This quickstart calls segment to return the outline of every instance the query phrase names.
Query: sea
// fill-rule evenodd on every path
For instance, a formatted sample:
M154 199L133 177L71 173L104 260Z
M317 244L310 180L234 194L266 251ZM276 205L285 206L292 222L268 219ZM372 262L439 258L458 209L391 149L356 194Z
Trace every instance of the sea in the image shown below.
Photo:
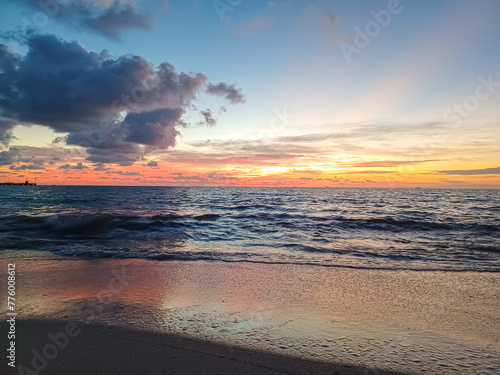
M37 257L46 254L82 259L97 258L136 258L157 261L242 262L390 270L500 272L500 190L293 188L203 187L40 186L0 186L0 257L8 251L9 256Z

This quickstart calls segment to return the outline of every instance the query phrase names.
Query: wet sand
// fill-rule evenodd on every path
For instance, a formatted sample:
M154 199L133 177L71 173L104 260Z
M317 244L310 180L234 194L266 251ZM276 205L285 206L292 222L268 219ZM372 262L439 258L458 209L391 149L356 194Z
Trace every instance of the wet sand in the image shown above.
M91 325L82 323L71 327L70 332L76 335L65 340L61 335L67 328L67 322L57 321L30 320L17 322L17 340L16 366L27 374L31 370L44 374L58 375L133 374L244 374L266 375L283 374L331 374L364 375L371 374L388 375L396 373L361 367L354 367L317 362L253 351L246 350L190 340L176 336L95 324ZM2 374L18 374L17 370L7 367L4 362L1 367L5 369ZM57 337L59 347L54 352L55 345L51 337ZM6 332L7 326L3 321L0 326L1 332Z
M216 365L224 366L237 353L243 353L239 362L291 373L306 373L314 363L316 373L335 373L343 363L338 373L378 374L375 369L411 374L500 374L500 356L499 275L494 273L385 271L268 264L207 262L162 262L139 260L70 260L47 255L47 259L16 258L20 328L27 321L71 321L85 326L88 337L69 359L56 366L69 366L73 361L78 366L93 357L98 358L96 366L103 366L106 360L120 364L119 356L135 370L148 363L159 374L168 361L161 353L181 348L183 353L194 345L202 345L200 364L212 371L210 365L218 355L225 359ZM18 345L29 353L32 337L42 343L51 325L37 323L33 332L24 334L29 346ZM177 373L195 373L188 365L196 359L190 358ZM0 260L0 274L6 270L7 260ZM247 371L243 366L240 373L261 373L254 368ZM142 356L152 361L139 361ZM119 371L108 374L132 373Z

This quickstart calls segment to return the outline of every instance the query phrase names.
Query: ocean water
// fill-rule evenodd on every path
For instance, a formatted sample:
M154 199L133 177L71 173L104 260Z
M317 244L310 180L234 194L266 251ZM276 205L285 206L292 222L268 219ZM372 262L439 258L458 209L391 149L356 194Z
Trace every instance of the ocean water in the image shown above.
M27 251L33 256L42 251L64 256L83 258L141 258L159 261L182 260L297 264L368 269L496 272L500 271L500 190L363 189L169 187L0 186L0 251L13 250L22 254Z

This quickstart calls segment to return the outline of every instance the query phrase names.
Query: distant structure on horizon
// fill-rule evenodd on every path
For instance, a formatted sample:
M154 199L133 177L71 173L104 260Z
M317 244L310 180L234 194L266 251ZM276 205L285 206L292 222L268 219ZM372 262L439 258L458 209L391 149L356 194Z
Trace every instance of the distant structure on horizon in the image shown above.
M27 178L24 183L18 183L10 182L0 183L0 185L17 186L36 186L36 177L34 183L30 183Z

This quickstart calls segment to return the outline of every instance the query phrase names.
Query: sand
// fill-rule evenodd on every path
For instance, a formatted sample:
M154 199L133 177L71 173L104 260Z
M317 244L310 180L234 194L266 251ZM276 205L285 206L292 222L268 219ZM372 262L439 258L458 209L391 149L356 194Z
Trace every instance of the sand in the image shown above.
M21 329L32 329L33 333L24 333L18 347L30 354L32 336L43 346L47 331L54 331L51 325L67 320L87 327L68 347L68 354L62 354L49 364L55 368L40 374L79 373L56 367L73 365L80 372L80 365L91 366L96 371L107 363L118 366L116 372L81 372L86 373L149 373L150 367L159 373L175 373L163 369L171 365L172 353L182 353L178 373L225 373L210 366L260 366L227 371L237 374L273 370L308 374L312 365L317 373L359 373L365 375L377 375L376 369L409 374L470 374L495 375L500 373L500 300L499 275L495 273L386 271L271 264L204 262L166 262L139 260L102 259L76 260L65 258L55 259L50 253L46 259L12 258L17 264L17 299ZM6 260L0 260L0 277L5 280ZM23 328L24 322L38 322L34 328ZM189 369L197 363L207 371ZM127 366L135 370L123 372Z
M8 368L3 360L1 374L32 374L37 373L55 375L131 374L135 375L142 374L248 374L263 375L286 374L328 374L365 375L372 374L387 375L396 373L364 368L322 363L234 348L229 351L227 347L168 335L101 325L78 323L69 330L75 337L61 338L61 333L66 332L67 325L75 322L33 320L17 321L17 338L16 363L18 370ZM54 352L54 342L50 337L57 337L60 347ZM1 332L6 332L7 323L1 322L0 327ZM55 336L49 337L49 332Z

